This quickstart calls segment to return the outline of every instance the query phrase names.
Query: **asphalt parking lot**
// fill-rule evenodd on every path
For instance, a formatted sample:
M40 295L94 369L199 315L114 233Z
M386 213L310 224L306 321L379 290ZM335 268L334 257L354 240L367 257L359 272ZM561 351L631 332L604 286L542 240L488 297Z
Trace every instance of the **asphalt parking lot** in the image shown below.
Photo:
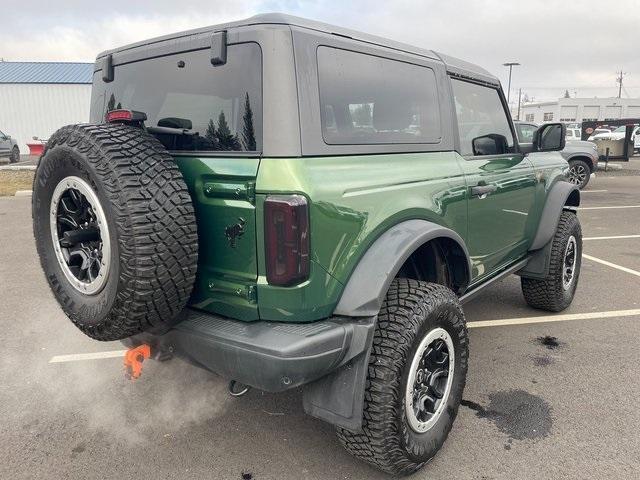
M55 356L122 350L121 344L94 342L75 329L59 309L40 271L31 233L30 198L0 198L0 465L0 479L84 479L105 478L168 479L384 479L388 477L351 458L339 445L330 426L303 414L300 391L277 395L251 391L241 399L227 396L227 381L177 360L163 363L147 362L141 379L133 383L124 378L121 358L110 358L51 363ZM638 478L640 467L640 412L637 407L640 389L640 177L600 175L584 192L580 215L585 239L581 279L573 305L559 316L530 309L523 300L518 277L508 277L464 308L470 328L471 359L463 406L447 443L430 464L412 479L457 479Z

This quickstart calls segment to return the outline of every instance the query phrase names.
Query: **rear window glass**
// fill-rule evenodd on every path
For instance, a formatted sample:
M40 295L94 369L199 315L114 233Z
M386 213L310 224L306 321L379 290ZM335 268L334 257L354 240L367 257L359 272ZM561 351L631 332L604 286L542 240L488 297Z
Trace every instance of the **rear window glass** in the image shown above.
M430 68L329 47L319 47L317 51L323 139L328 144L392 144L439 143L441 136L438 99L434 72Z
M103 83L100 79L96 83L104 85L104 94L95 100L100 102L102 113L92 121L101 121L107 111L122 108L144 112L147 116L146 127L171 151L259 151L262 147L262 71L260 47L255 42L228 46L226 64L214 67L210 62L211 53L209 49L155 58L115 67L113 83ZM100 109L94 102L94 111Z

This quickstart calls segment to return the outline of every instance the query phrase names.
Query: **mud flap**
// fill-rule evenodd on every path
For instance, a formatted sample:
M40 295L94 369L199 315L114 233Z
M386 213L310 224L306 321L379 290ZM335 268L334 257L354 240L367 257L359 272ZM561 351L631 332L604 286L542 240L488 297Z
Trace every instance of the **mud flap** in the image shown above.
M363 405L369 358L373 339L374 329L370 329L367 339L367 346L364 351L330 374L312 383L305 385L303 395L303 406L306 413L334 425L355 432L362 432Z

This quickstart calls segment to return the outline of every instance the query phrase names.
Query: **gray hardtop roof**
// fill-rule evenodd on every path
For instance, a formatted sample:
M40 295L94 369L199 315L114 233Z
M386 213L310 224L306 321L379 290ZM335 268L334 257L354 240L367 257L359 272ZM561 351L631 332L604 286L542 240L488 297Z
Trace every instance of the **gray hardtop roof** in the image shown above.
M235 27L269 24L289 25L316 31L350 38L359 41L412 54L440 60L446 65L448 71L456 75L480 80L495 85L499 85L499 80L485 69L473 64L453 57L381 37L299 17L280 13L267 13L253 16L246 19L212 26L175 33L138 42L114 49L102 52L97 57L98 59L108 55L155 44L162 42L200 34L231 29Z

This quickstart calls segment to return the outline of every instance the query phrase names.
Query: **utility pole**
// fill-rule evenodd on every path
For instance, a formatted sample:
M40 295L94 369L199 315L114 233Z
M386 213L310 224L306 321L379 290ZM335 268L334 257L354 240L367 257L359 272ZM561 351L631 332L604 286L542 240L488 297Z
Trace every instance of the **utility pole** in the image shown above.
M512 74L512 70L513 66L517 66L521 65L517 62L508 62L503 64L503 66L505 66L509 67L508 91L508 95L507 102L509 106L510 97L511 83Z
M619 85L618 99L619 98L621 98L621 94L623 85L623 77L627 74L621 70L619 73L617 71L618 77L617 75L616 81Z
M517 118L517 120L520 120L521 102L521 88L519 88L518 101Z

